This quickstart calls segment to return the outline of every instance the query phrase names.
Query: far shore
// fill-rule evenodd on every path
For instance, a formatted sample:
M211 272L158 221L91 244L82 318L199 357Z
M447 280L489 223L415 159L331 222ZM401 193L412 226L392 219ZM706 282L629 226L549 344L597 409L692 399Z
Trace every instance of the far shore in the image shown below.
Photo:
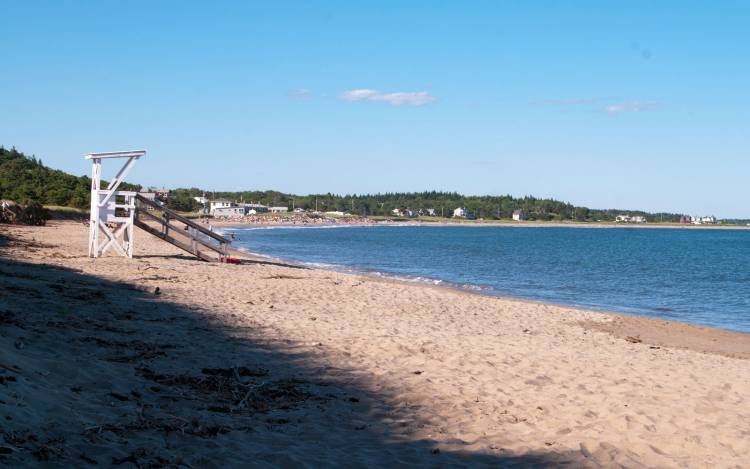
M531 228L588 228L605 229L609 228L616 229L680 229L699 230L703 229L714 230L750 230L750 226L744 225L699 225L672 223L645 223L641 224L605 222L580 222L502 221L425 221L404 219L404 220L381 221L334 223L315 223L271 222L267 223L242 221L242 219L210 219L209 224L214 226L229 227L263 226L267 227L284 226L316 227L325 226L360 226L364 227L379 226L429 226L452 227L508 227Z

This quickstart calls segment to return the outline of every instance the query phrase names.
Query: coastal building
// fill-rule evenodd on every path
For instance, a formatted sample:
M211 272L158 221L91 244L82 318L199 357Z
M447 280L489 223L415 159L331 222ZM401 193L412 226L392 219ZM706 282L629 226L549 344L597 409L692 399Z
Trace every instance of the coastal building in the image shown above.
M453 210L453 217L458 218L465 218L466 216L467 210L463 207L459 207Z
M139 195L151 201L156 201L156 193L144 188L139 191Z
M436 212L435 209L427 209L420 215L432 216L436 216Z
M210 214L214 214L216 209L223 208L227 208L236 206L236 204L226 199L219 199L211 201L210 202Z
M633 223L644 223L647 221L645 216L637 215L617 215L615 220L616 222Z
M512 214L512 217L514 221L522 221L526 220L526 213L522 210L518 209L520 210L514 210Z
M219 207L215 208L213 212L213 216L217 218L223 217L230 218L241 217L245 215L245 208L240 206L232 206L228 207Z
M286 206L275 206L271 207L268 207L268 211L272 213L283 213L288 212L288 207Z
M209 201L209 199L207 197L203 196L199 196L197 197L193 197L194 200L199 203L203 205L206 205Z
M394 208L391 212L393 216L400 216L398 217L404 216L404 212L400 209L398 208Z
M705 216L701 217L692 217L693 219L693 224L699 225L702 224L715 224L717 223L717 219L713 216Z
M693 217L689 215L682 215L679 222L682 224L692 224L693 222Z
M246 210L254 210L256 214L257 213L264 213L269 211L269 207L265 205L256 203L246 203L242 205L244 206Z

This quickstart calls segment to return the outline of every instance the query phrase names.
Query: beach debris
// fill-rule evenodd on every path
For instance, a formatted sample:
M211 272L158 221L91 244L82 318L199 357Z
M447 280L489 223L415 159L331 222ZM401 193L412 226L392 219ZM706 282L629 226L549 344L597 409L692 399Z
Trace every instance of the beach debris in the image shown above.
M19 350L25 348L25 344L23 340L21 339L17 339L14 343L15 348Z
M421 370L415 370L417 371L413 371L413 374L418 375L420 375L424 372Z
M627 342L632 343L640 343L643 341L639 338L641 337L626 336L625 339Z
M160 295L161 293L160 287L156 286L158 287L155 287L154 294L156 295Z
M110 392L111 393L109 395L113 398L120 401L129 401L130 399L128 396L124 395L114 392Z
M441 452L439 448L433 448L431 451L432 454L440 454L440 452Z
M12 382L16 382L18 380L13 376L0 376L0 385L7 385L6 383Z
M262 277L263 280L270 280L274 279L283 280L298 280L303 279L306 277L288 275L286 274L277 274L275 275L268 276L266 277Z

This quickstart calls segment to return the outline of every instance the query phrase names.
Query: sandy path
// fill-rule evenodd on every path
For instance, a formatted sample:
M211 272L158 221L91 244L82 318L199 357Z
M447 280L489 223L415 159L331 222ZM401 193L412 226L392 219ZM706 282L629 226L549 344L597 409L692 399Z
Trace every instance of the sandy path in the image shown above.
M139 231L135 259L85 257L86 227L76 223L54 223L44 228L0 228L20 241L0 247L3 256L23 263L6 265L0 308L16 317L0 324L1 363L24 370L24 378L0 386L0 407L15 431L69 425L83 434L60 446L61 459L76 457L72 446L102 459L126 457L141 447L147 449L142 458L182 458L193 467L265 461L269 464L386 464L549 465L653 467L743 467L750 459L750 360L750 336L541 304L477 296L461 292L326 272L262 265L221 265L196 262L156 239ZM269 377L247 378L256 384L294 377L308 398L263 410L217 413L178 397L168 402L151 395L144 367L162 373L198 373L201 368L239 365L266 366ZM102 441L87 439L84 429L97 424L97 414L121 425L141 406L188 420L196 416L229 429L217 435L176 435L163 427L99 433ZM69 298L39 285L59 282L60 269L32 267L38 263L75 269L68 282L90 282L93 291L101 280L136 285L137 290L106 285L106 298ZM96 338L131 343L134 336L152 346L125 363L106 360L114 347L97 343ZM79 329L44 333L51 306L74 310ZM33 462L33 443L9 443L8 461ZM48 399L50 388L84 387L91 395L84 399L70 391ZM126 395L136 388L140 397L110 405L113 384ZM640 336L642 343L626 342L624 336ZM80 416L72 418L58 407L62 405ZM7 272L32 273L23 278L8 276ZM34 324L12 325L20 317ZM8 285L22 288L21 293L8 291Z

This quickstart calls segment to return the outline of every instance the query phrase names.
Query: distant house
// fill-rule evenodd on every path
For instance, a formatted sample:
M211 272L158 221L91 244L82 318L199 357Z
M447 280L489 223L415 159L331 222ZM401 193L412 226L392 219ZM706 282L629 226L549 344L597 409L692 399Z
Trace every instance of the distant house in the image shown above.
M218 207L214 209L213 213L214 217L226 217L228 218L241 217L245 215L245 208L240 206L232 206L230 207Z
M458 218L465 218L467 213L467 210L463 207L459 207L453 210L453 217Z
M698 224L696 225L705 224L715 224L717 223L717 219L713 216L705 216L701 217L693 217L693 224Z
M254 203L246 203L242 205L247 209L245 210L254 210L256 214L257 213L261 213L268 212L269 208L265 205Z
M523 210L519 209L520 210L514 210L512 214L512 216L513 220L518 221L522 221L526 220L526 214Z
M400 216L398 217L404 216L404 212L400 209L399 208L395 208L390 212L395 216Z
M218 199L210 202L210 214L214 214L216 209L223 208L235 207L236 205L235 203L230 201L226 199Z
M193 197L194 200L199 203L203 205L206 205L209 201L209 199L207 197L203 196L199 196L197 197Z
M156 193L152 192L147 189L142 189L139 191L139 195L151 201L155 201L156 199Z
M645 216L635 215L634 216L628 215L617 215L615 220L616 222L635 223L644 223L647 221Z
M287 206L274 206L272 207L268 207L268 211L272 213L284 213L289 211Z
M427 209L425 210L424 210L423 214L429 216L436 216L436 212L435 209Z

